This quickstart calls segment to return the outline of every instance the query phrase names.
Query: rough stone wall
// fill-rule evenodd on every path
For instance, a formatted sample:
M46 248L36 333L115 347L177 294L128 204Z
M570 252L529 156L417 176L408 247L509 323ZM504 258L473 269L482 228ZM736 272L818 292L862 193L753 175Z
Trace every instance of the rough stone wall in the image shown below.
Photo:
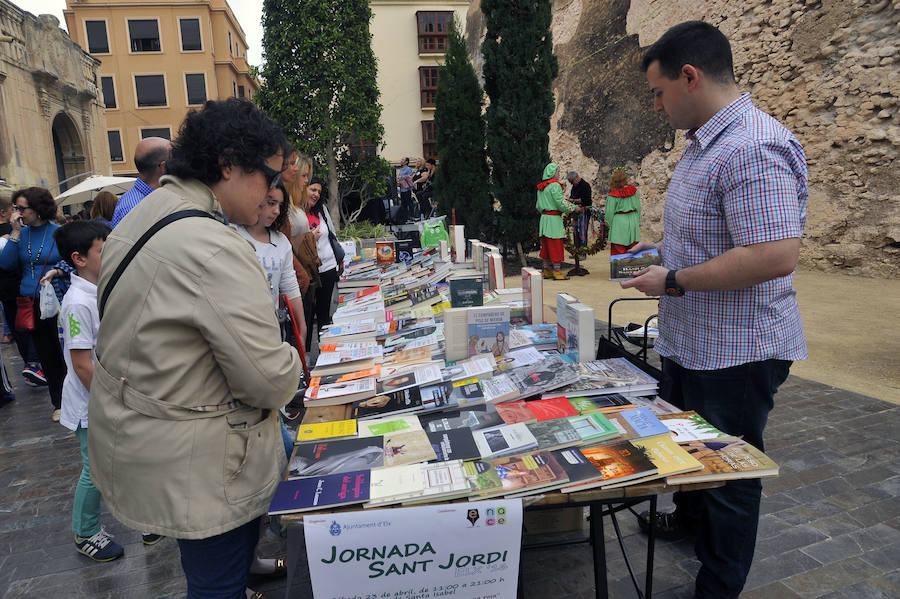
M900 173L896 167L900 144L900 69L898 65L900 0L748 0L738 3L725 0L557 0L554 6L553 36L561 72L555 83L557 107L551 123L551 155L567 169L578 169L595 190L595 201L603 199L611 167L624 164L633 172L643 200L643 235L655 239L663 232L661 219L666 187L684 147L683 132L673 132L662 115L653 114L648 87L639 69L640 54L668 28L684 20L701 19L716 25L731 39L739 87L751 93L755 103L787 125L804 145L809 163L810 183L807 228L801 251L801 263L810 268L887 278L900 277ZM477 2L473 2L467 29L471 50L476 50L480 36Z

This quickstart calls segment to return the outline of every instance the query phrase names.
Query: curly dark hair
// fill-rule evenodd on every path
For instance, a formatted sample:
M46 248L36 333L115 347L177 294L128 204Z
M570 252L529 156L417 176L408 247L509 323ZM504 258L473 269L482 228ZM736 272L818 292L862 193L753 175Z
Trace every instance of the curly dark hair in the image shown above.
M56 218L57 212L57 208L54 200L49 191L45 188L33 186L17 190L12 197L12 201L15 205L17 198L24 197L30 209L34 210L40 220L45 221L50 221Z
M270 231L280 231L287 220L291 205L289 195L283 183L279 182L275 188L282 192L283 196L283 200L279 214L268 228Z
M201 110L189 111L173 144L171 154L166 167L167 173L185 179L196 179L208 185L213 184L222 179L222 168L229 166L238 166L249 172L260 169L269 157L285 151L289 146L280 126L268 117L249 101L231 98L223 101L208 101Z

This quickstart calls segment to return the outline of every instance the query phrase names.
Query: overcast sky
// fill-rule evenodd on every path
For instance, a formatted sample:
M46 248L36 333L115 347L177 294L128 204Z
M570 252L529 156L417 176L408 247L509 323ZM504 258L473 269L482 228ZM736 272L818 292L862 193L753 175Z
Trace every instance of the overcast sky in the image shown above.
M262 0L227 0L246 35L249 47L248 54L248 59L251 64L259 66L262 62L261 55L262 32L261 23ZM66 5L65 0L12 0L12 2L25 10L34 14L52 14L58 18L62 29L67 29L63 14Z

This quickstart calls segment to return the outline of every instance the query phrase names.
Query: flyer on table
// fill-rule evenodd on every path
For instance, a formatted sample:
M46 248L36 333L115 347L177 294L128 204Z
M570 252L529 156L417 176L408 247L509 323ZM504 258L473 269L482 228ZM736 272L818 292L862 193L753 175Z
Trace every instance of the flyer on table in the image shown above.
M376 598L403 596L415 596L420 599L451 597L455 599L515 599L520 555L522 520L522 500L514 499L317 515L312 513L304 518L304 528L314 599L336 599L355 596Z

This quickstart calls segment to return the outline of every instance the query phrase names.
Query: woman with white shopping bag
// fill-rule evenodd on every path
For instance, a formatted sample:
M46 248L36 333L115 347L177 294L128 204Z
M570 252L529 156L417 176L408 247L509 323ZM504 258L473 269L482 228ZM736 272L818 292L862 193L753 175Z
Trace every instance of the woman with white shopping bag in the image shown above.
M56 206L52 196L48 190L40 187L30 187L16 191L13 195L14 210L11 217L12 230L8 242L0 254L0 268L20 271L22 275L17 304L16 328L30 330L41 364L42 377L46 379L53 408L52 418L55 422L59 420L62 386L66 371L59 341L56 317L41 318L39 294L41 280L48 271L58 269L65 274L61 258L52 235L59 226L51 221L56 214Z

